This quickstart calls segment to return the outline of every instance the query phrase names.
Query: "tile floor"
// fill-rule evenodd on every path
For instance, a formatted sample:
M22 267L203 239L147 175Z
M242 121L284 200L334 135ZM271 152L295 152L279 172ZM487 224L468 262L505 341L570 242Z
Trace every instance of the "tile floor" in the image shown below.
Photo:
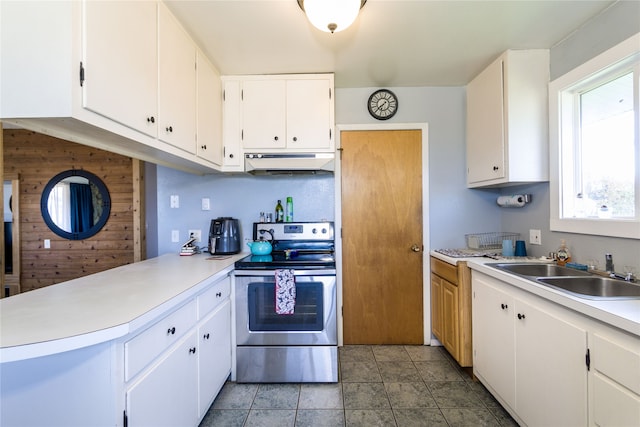
M518 426L515 422L479 382L474 382L468 373L461 369L442 347L416 346L346 346L339 348L340 382L336 384L237 384L230 381L225 385L199 427L238 426L282 427L287 426L402 426Z

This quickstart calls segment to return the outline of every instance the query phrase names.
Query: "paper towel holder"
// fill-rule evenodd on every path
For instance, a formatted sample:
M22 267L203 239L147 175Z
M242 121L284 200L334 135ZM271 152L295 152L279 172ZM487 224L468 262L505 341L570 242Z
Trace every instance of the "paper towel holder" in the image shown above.
M524 207L526 204L531 202L532 198L532 194L517 194L515 195L499 196L496 201L497 205L501 207L511 208L520 207Z

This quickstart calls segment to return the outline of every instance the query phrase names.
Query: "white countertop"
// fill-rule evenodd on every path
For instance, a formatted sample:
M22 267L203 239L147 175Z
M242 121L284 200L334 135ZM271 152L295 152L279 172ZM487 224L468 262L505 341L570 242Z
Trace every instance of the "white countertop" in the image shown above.
M516 275L493 268L484 264L502 262L486 258L467 259L467 264L472 270L476 270L508 283L516 287L561 305L582 314L633 334L640 337L640 299L618 300L595 300L577 297L566 293L520 277Z
M233 271L235 261L247 255L242 253L218 259L209 259L209 254L186 256L169 254L24 293L0 300L0 363L47 355L83 347L115 339L128 334L164 312L169 306L177 305L198 293L206 284L199 286L204 280L221 278Z

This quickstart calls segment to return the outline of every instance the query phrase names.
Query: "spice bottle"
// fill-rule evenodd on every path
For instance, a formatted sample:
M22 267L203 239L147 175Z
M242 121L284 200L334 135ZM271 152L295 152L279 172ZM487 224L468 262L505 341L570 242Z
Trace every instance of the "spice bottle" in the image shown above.
M280 200L278 200L275 209L275 222L279 223L284 221L284 210Z

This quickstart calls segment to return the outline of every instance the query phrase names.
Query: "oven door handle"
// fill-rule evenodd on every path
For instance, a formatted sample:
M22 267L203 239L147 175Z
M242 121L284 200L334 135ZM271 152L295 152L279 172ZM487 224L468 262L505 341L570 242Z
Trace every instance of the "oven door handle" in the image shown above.
M275 269L248 270L240 270L236 269L233 274L237 277L250 276L248 277L264 276L268 276L275 275ZM327 269L305 270L297 270L294 268L295 272L295 276L336 276L336 269Z

